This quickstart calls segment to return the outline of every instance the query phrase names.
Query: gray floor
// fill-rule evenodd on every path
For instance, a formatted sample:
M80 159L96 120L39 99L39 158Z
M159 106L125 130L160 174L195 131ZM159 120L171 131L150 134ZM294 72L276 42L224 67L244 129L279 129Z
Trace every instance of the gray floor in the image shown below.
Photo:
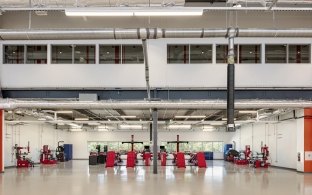
M262 195L266 194L271 195L292 195L301 194L312 195L312 174L304 174L289 170L275 168L263 169L256 169L245 166L238 166L222 161L208 161L208 169L200 169L189 166L185 169L178 169L174 166L162 167L159 166L159 174L155 176L152 172L152 167L139 166L134 169L123 166L107 169L102 165L92 166L88 167L88 161L80 160L70 162L62 163L57 165L43 166L38 165L34 168L24 169L11 168L6 170L5 174L0 174L0 195L87 195L98 194L104 195L108 194L113 195L188 195L246 195Z

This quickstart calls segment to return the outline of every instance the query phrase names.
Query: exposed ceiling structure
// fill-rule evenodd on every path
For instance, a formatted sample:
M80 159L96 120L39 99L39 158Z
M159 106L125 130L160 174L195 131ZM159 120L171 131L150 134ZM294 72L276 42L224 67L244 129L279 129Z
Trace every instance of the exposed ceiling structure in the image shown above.
M65 109L67 110L55 109L50 110L44 109L16 109L12 111L7 111L5 118L8 125L25 125L33 123L47 123L55 126L56 129L72 131L134 131L148 131L151 120L150 110L146 109L139 110L139 109L83 109ZM225 131L226 127L226 110L214 109L162 109L158 111L158 122L160 130L169 131ZM244 110L235 110L235 116L236 126L240 126L245 124L258 122L273 123L279 122L276 119L272 121L272 117L285 113L290 113L292 109L246 109Z
M276 6L280 7L303 6L311 5L311 1L307 0L64 0L24 0L1 0L0 4L2 8L31 8L29 7L38 8L58 8L81 7L145 7L149 6L156 7L169 7L180 6L203 7L226 7L230 6L241 7L266 7L271 9L272 7Z

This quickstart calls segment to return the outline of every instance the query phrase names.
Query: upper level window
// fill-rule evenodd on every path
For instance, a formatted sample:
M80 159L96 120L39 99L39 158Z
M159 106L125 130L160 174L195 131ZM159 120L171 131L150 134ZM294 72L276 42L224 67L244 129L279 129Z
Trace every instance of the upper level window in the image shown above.
M27 45L26 48L26 63L29 64L47 64L47 46L45 45Z
M288 45L288 63L310 63L310 45Z
M189 45L167 45L167 63L170 64L189 64Z
M287 63L287 45L286 45L280 44L282 45L266 45L265 48L265 62L268 63Z
M53 45L52 48L52 63L55 64L72 64L73 60L72 47L72 45Z
M74 63L77 64L95 64L95 46L93 45L74 45Z
M121 54L120 56L121 50L121 46L119 45L101 45L100 48L99 54L100 60L100 64L120 64L121 62Z
M216 63L227 63L228 47L228 45L216 45ZM237 45L235 45L234 48L235 61L237 64Z
M122 45L122 63L125 64L140 64L144 63L144 60L143 49L142 45Z
M190 62L191 64L196 63L212 63L212 45L190 45Z
M250 64L255 63L260 63L261 61L261 45L239 45L239 63L241 64L246 63Z
M79 64L94 64L95 62L95 46L93 45L52 45L52 63L57 64L74 64L72 63Z
M3 62L6 64L24 64L24 45L5 45L4 48L4 58Z

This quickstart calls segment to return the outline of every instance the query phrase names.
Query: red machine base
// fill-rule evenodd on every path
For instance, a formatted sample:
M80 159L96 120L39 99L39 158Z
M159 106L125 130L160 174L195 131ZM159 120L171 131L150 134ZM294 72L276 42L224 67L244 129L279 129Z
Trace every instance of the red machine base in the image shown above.
M51 160L45 159L47 160L40 161L41 164L57 164L57 160Z

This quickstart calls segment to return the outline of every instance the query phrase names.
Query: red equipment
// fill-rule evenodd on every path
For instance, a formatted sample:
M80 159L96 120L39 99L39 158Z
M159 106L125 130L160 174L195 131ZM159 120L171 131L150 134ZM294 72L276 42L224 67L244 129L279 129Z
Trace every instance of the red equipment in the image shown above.
M176 156L177 156L176 159L177 157L176 164L179 169L180 168L185 168L186 167L185 162L185 157L183 152L178 152Z
M143 155L143 159L145 162L145 166L150 166L151 159L152 155L150 152L144 152Z
M268 146L264 145L262 148L261 146L261 150L262 158L254 160L254 167L257 168L261 167L266 168L267 168L271 165L270 164L268 161L267 163L269 154Z
M244 159L238 158L239 159L234 159L234 163L238 165L245 165L249 164L250 156L251 152L250 147L250 145L246 145L245 147L245 151L243 152L245 157Z
M171 141L167 142L168 144L171 143L176 143L177 144L176 151L178 154L179 152L179 148L180 150L179 145L181 143L187 143L187 144L190 142L186 141L180 141L179 139L179 135L177 135L177 140L175 141ZM173 162L174 163L178 162L177 161L177 154L173 154L174 157ZM183 154L184 156L184 153Z
M165 152L161 152L160 154L161 162L161 166L166 166L166 162L167 158L165 157L167 157L167 153Z
M136 163L136 153L132 151L129 151L127 154L127 162L126 167L134 167Z
M207 167L204 153L203 152L199 152L196 154L197 158L197 164L199 168L206 168Z
M115 163L115 156L116 156L114 151L108 151L107 153L106 164L106 168L109 167L114 167Z
M42 151L41 149L40 162L42 164L57 164L57 160L55 159L54 158L52 153L48 146L49 145L44 145Z
M17 168L21 168L26 167L26 168L30 167L34 167L34 162L29 159L31 158L26 158L26 157L30 152L30 148L29 143L28 141L28 146L26 147L21 147L16 144L15 144L14 148L16 151L15 155L16 153L17 164ZM27 152L23 152L23 154L21 150L23 150L23 149L27 149Z

